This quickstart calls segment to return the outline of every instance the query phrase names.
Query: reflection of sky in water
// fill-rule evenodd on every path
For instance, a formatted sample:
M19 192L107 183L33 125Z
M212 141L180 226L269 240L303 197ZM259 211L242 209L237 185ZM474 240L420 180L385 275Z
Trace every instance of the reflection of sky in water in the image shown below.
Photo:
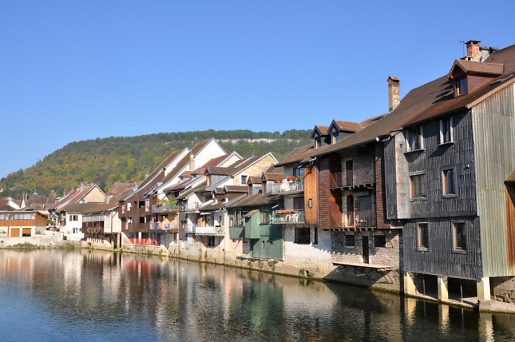
M207 264L130 255L119 255L101 252L42 250L24 252L0 250L0 341L117 341L168 341L263 341L372 340L408 341L457 340L478 341L490 338L494 340L515 340L515 317L499 315L479 315L473 312L412 300L402 300L397 296L336 284L326 284Z

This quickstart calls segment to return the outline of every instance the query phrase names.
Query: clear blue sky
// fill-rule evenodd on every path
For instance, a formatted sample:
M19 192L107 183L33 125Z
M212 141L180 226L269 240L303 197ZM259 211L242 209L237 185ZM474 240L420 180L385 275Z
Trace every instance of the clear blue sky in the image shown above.
M2 132L1 178L12 171L29 166L46 155L72 141L111 136L128 136L162 132L213 129L244 129L278 131L295 128L308 129L317 124L329 124L332 119L359 121L387 111L387 76L391 74L401 77L401 95L418 86L448 72L453 60L465 54L460 40L479 39L486 45L504 47L515 43L515 1L393 1L312 1L288 0L122 1L97 0L79 1L17 1L0 2L0 38L2 55L0 66L0 113Z

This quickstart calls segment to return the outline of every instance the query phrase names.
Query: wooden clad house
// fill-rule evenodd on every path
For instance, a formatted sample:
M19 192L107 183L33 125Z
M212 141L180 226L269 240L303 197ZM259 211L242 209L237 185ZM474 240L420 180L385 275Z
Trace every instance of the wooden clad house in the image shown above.
M45 211L25 210L0 210L0 238L14 238L29 237L33 236L37 233L42 233L46 230L48 215Z
M513 207L512 184L509 177L515 168L515 46L497 50L480 46L478 41L468 41L467 46L468 56L454 62L448 74L421 87L419 97L432 103L426 108L410 108L411 117L404 122L385 145L388 175L385 179L387 194L388 217L405 221L404 241L405 292L432 292L443 300L453 296L477 297L481 300L489 300L492 292L497 298L501 298L498 287L515 276Z

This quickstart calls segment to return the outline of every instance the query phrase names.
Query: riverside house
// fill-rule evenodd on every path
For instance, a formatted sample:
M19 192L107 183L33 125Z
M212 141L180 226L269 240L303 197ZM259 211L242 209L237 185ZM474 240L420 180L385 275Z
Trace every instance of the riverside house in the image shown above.
M81 231L82 225L82 213L75 211L73 212L67 211L66 207L70 205L74 205L86 203L101 203L105 202L107 196L96 184L82 185L79 187L74 189L58 200L55 204L51 205L48 209L57 225L60 231L66 239L70 240L79 241L85 236Z
M44 211L26 210L0 210L0 238L15 238L30 237L39 234L44 234L47 226L48 213Z
M199 254L207 248L211 249L214 254L226 251L230 253L237 247L232 245L231 241L224 239L228 236L229 220L227 215L226 204L237 198L247 196L248 190L247 180L251 177L260 177L263 171L271 167L277 160L271 152L260 156L253 156L240 160L226 167L204 167L203 175L205 182L196 187L177 196L184 204L181 219L186 232L185 240L181 244L188 249L189 254L194 255Z
M157 205L159 200L163 200L166 196L164 192L166 188L180 182L185 171L193 171L211 159L227 154L213 138L196 144L191 150L187 148L172 153L161 163L136 187L132 193L120 201L119 214L122 221L122 232L127 235L132 244L141 244L168 245L173 239L173 234L179 233L179 227L174 227L156 224L155 217L152 211L152 204ZM168 214L172 216L176 214L175 210L171 210ZM168 220L173 221L173 216Z
M515 168L515 46L499 50L480 46L478 41L468 41L467 56L453 62L448 74L410 91L397 106L395 99L399 80L394 77L389 78L391 112L344 139L322 147L314 154L319 170L320 225L345 234L342 252L347 255L347 236L351 235L349 254L353 247L363 270L367 267L375 268L374 263L389 266L394 259L393 254L378 255L377 250L388 248L399 249L398 270L402 273L399 288L410 295L431 295L443 301L468 297L474 302L495 299L509 301L515 297L515 238L513 184L510 178ZM346 273L352 262L346 257L337 263L339 272ZM370 209L371 216L355 214L365 207ZM396 277L376 279L380 281L390 279L396 284ZM363 204L367 197L375 199ZM378 284L372 277L371 285Z

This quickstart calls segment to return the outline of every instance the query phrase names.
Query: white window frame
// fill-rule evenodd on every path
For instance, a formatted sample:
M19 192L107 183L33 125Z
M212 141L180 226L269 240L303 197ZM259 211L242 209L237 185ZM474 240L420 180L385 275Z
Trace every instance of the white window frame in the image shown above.
M457 180L456 173L456 169L452 167L447 167L449 168L443 168L441 171L441 176L442 196L445 197L455 197L457 194L457 186L456 182ZM445 189L446 189L445 180L446 179L445 174L446 171L452 171L452 176L453 192L446 192Z
M416 226L417 246L417 250L422 251L428 251L430 247L430 238L429 223L427 222L417 222ZM427 244L426 246L422 246L421 244L422 238L421 240L420 227L421 225L425 225L426 226L427 234Z
M453 117L451 116L447 119L449 120L450 140L451 141L444 141L443 128L443 123L445 119L441 119L439 122L440 126L439 139L439 144L441 145L445 144L454 143L454 132L453 121Z
M465 221L451 221L451 225L452 247L453 252L462 253L466 253L468 249L467 225ZM465 241L465 245L463 249L463 247L458 247L457 244L457 234L456 225L458 224L462 224L463 226L463 233Z
M406 136L406 144L407 152L416 151L420 151L425 149L424 138L424 132L423 125L421 125L414 128L407 129ZM415 141L415 136L414 131L419 130L420 147L418 148L413 148Z

